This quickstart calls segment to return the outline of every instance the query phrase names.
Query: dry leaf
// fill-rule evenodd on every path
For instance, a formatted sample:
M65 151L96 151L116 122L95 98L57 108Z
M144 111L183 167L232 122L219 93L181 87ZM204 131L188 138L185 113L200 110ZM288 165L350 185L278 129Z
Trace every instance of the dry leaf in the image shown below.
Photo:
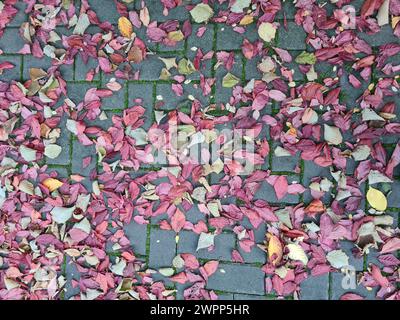
M43 185L51 192L60 188L63 184L64 183L56 179L52 178L48 178L43 181Z
M278 237L272 234L268 233L266 236L268 240L268 258L270 262L274 265L278 264L281 260L283 255L283 250L282 245Z
M261 39L267 42L271 42L275 37L276 33L276 27L272 24L268 22L265 22L261 23L258 29L258 33Z
M300 261L305 265L307 265L308 261L308 258L303 249L300 245L296 244L288 244L287 247L289 250L289 252L288 257L293 260Z
M369 203L373 208L379 211L383 211L386 210L387 206L387 200L384 194L380 191L372 187L370 187L368 191L366 196Z
M123 36L127 38L130 38L132 34L133 30L133 28L132 24L128 18L124 17L120 17L118 21L118 27L121 34Z

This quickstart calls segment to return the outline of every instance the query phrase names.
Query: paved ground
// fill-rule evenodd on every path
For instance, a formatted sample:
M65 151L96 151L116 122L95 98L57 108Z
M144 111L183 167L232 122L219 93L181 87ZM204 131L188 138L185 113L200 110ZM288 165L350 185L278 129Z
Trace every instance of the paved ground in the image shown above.
M221 79L226 73L221 67L215 71L213 67L216 61L211 61L203 73L218 78L210 96L204 97L197 86L199 82L198 74L193 76L193 81L185 85L183 95L178 97L172 92L170 82L158 80L163 64L157 57L187 57L194 59L194 47L201 48L205 53L211 50L220 51L235 52L235 63L231 73L238 77L243 84L249 79L262 77L256 67L258 58L248 61L242 56L241 47L244 36L251 40L258 36L256 29L248 28L244 35L234 33L230 26L211 23L207 25L207 31L200 41L194 34L177 47L173 48L153 44L149 45L154 54L136 68L141 71L141 80L119 81L124 89L104 100L102 108L106 112L108 120L95 120L95 124L103 128L109 128L112 115L122 115L123 110L136 98L142 98L146 106L146 114L153 114L152 105L167 110L187 101L189 93L206 104L210 102L225 102L229 99L232 89L221 87ZM208 280L207 288L214 289L221 299L271 299L275 296L265 294L265 275L260 268L266 261L266 256L257 246L249 253L245 253L238 247L237 238L232 230L227 230L217 236L215 250L210 252L204 249L195 252L199 236L191 232L180 231L177 243L175 232L160 230L156 219L149 225L141 225L134 222L123 227L137 255L150 267L155 269L171 266L172 260L178 253L193 253L201 261L220 260L219 270ZM17 55L24 43L15 35L21 22L27 17L21 12L6 29L0 40L0 47L5 52L0 61L12 61L17 67L11 72L0 76L0 80L9 80L14 79L27 80L29 67L40 67L46 70L52 65L50 59L37 59L32 56ZM86 168L82 168L82 159L95 153L94 148L82 146L64 127L62 134L58 142L63 148L62 154L54 160L47 160L50 170L56 171L62 176L77 174L88 177L97 168L95 157ZM274 174L287 176L290 181L300 181L307 187L313 177L325 176L332 178L328 168L321 168L310 162L301 160L297 157L278 158L271 153L264 169L271 169ZM94 67L92 59L86 66L79 58L72 65L62 67L62 75L68 83L69 97L75 102L81 101L90 87L104 88L109 79L108 75L101 73L92 81L85 81L86 74L90 68ZM301 299L337 299L345 292L340 285L343 276L338 273L328 273L317 277L311 277L302 283ZM289 50L294 57L305 49L305 32L294 23L294 7L287 0L284 7L289 31L279 28L276 46ZM113 1L100 1L88 0L101 19L109 21L115 25L119 16ZM310 195L306 193L302 196L290 195L278 202L273 192L265 190L259 196L264 199L280 206L296 204L310 199ZM388 199L389 205L388 211L397 225L400 207L400 178L393 184L393 191ZM344 242L343 247L351 258L351 264L355 266L357 272L365 271L369 262L377 263L374 251L364 258L354 258L351 253L352 245ZM67 262L64 272L68 281L65 299L78 292L80 288L72 288L71 281L78 278L79 272ZM392 34L383 28L383 33L365 37L374 47L391 40ZM354 99L361 94L363 88L355 89L343 78L342 88L349 99ZM169 18L173 18L183 21L188 18L188 12L182 8L171 10ZM153 19L166 20L155 0L149 7ZM245 264L232 263L231 253L234 248L243 253ZM206 218L193 208L187 215L188 220L195 222ZM266 226L261 225L254 233L257 243L263 243ZM166 281L166 286L177 289L176 297L181 299L185 286ZM354 291L372 299L374 294L359 285ZM316 69L322 68L326 73L335 75L332 67L319 64ZM294 76L296 81L304 81L304 75L295 71ZM392 150L396 141L386 141L385 148ZM144 167L138 174L148 172ZM110 246L109 253L113 258L113 250ZM91 189L91 183L87 182L86 186ZM165 103L160 107L160 100ZM69 34L68 30L60 31ZM155 274L155 278L163 276ZM252 228L250 223L246 228Z

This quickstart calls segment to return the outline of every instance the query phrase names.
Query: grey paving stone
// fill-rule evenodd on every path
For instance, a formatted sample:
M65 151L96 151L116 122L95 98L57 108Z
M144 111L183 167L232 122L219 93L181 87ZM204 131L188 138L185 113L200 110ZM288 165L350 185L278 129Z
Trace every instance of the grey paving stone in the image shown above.
M141 105L146 109L145 114L145 122L143 126L144 128L148 128L152 125L153 121L153 104L154 96L153 98L154 87L152 83L128 83L128 107L135 105ZM136 102L136 99L140 99L140 102Z
M217 32L216 39L217 37L216 48L218 50L234 50L241 49L241 47L244 37L244 35L234 31L232 27L224 24L220 25L217 25Z
M300 284L301 291L300 292L300 300L329 300L329 274L327 273L319 276L311 276L311 275Z
M98 86L94 83L87 82L85 83L68 83L67 86L67 95L69 99L70 99L77 105L82 102L83 102L85 95L88 90L92 88L96 88Z
M67 81L73 81L74 79L74 67L73 63L69 64L63 64L58 67L59 72L60 72L63 79Z
M179 234L179 240L177 249L178 253L191 253L195 255L200 258L207 259L214 259L227 261L231 261L231 253L235 246L235 238L234 234L222 233L214 237L214 242L215 246L212 251L208 251L208 249L201 249L196 252L197 247L198 243L199 235L192 232L186 231L181 231Z
M396 208L400 208L400 181L395 181L391 184L392 188L392 189L387 198L388 202L388 206L391 207Z
M171 46L160 43L158 47L158 51L161 52L179 51L184 51L185 49L185 40L184 40L177 42L175 46Z
M117 91L113 91L113 93L111 96L102 98L102 104L101 109L103 110L120 109L124 109L126 104L127 82L123 80L119 79L115 79L122 87L121 89ZM108 74L107 76L103 75L102 87L106 89L106 85L112 77Z
M170 267L172 263L172 259L176 256L176 250L175 233L174 231L160 230L152 228L150 232L150 248L149 263L149 267L153 268L166 267Z
M164 6L157 0L146 0L146 6L148 7L150 16L153 20L160 22L171 20L175 20L184 21L190 18L189 13L183 5L178 6L168 11L168 15L164 15L163 12ZM141 6L141 1L135 1L135 8L140 10Z
M3 34L0 38L0 49L5 53L15 54L22 49L22 48L25 44L25 42L21 36L19 35L18 28L5 28Z
M187 84L182 84L183 89L183 93L181 96L177 96L175 92L172 89L172 84L157 84L156 89L156 106L158 106L158 109L165 110L173 110L180 106L191 106L192 102L190 98L194 97L196 99L200 102L202 106L208 106L208 97L204 96L199 84L193 83Z
M299 153L294 154L296 155L290 156L283 156L281 157L275 156L274 151L278 145L277 144L273 144L272 157L272 171L285 171L294 172L295 168L299 166L300 160Z
M68 176L68 169L65 167L48 167L46 171L46 172L50 174L54 172L56 172L58 178L67 178Z
M241 85L242 71L243 66L242 63L242 54L235 54L234 63L232 70L228 71L221 65L216 71L216 82L215 86L216 90L215 97L215 101L218 103L224 103L224 104L228 103L232 94L233 88L226 88L222 86L223 77L224 78L228 72L232 74L238 78L240 82L236 85Z
M96 169L96 162L97 160L95 147L94 145L86 146L82 145L79 141L74 139L72 145L73 150L72 153L72 168L71 166L72 173L81 175L87 178L82 181L82 184L90 191L92 187L92 182L90 181L89 176L92 170ZM82 160L87 157L91 157L91 162L87 167L83 168Z
M292 1L286 0L287 1L282 1L281 4L282 9L277 13L276 18L277 19L283 19L284 17L287 19L294 19L297 9Z
M222 290L234 293L243 293L261 295L265 294L264 282L265 282L264 272L259 268L247 265L229 264L220 263L216 272L212 275L210 277L207 284L207 288L217 290Z
M273 186L265 182L262 182L260 189L257 191L255 195L255 199L262 199L269 202L278 203L290 203L297 204L299 201L299 195L295 195L287 194L281 199L278 200L275 193ZM289 183L290 185L293 181L300 182L300 178L296 176L287 176L288 185Z
M363 256L361 256L357 258L353 253L353 249L355 249L356 248L353 242L347 241L340 241L340 249L344 251L347 255L349 258L349 265L354 267L356 271L363 271L363 265L364 261Z
M114 24L116 24L120 15L117 10L116 5L114 1L104 1L92 0L88 0L90 7L97 15L101 22L108 22Z
M348 74L346 71L343 76L340 77L340 85L342 89L341 92L341 97L340 95L339 100L341 103L345 103L348 108L352 108L358 105L357 100L363 93L367 88L369 84L369 83L363 80L359 77L357 77L361 82L361 87L359 88L354 88L350 83L348 79Z
M292 50L306 50L306 42L305 44L306 34L302 28L293 22L288 22L286 30L282 23L278 30L278 47L283 49Z
M399 41L397 37L393 34L393 30L390 25L384 25L386 26L382 26L380 31L376 33L372 34L360 33L356 35L361 39L365 40L370 45L374 47L376 46L380 46L391 42L398 43Z
M192 27L192 34L188 37L187 42L187 53L189 54L194 51L191 51L191 48L194 47L201 49L203 53L204 54L212 50L213 49L214 31L214 25L208 24L210 25L202 25L194 24ZM206 30L202 36L200 37L197 36L197 33L201 26L206 28Z
M1 75L0 73L0 81L5 81L10 82L8 81L14 80L19 81L21 76L21 66L22 60L21 56L0 56L0 63L9 62L13 64L15 68L3 70Z
M23 79L26 80L30 79L29 69L34 68L40 68L46 71L53 65L51 63L52 59L50 58L45 56L42 58L36 58L33 56L27 55L29 56L23 56Z
M57 158L53 159L47 158L46 156L46 162L47 164L68 165L70 164L70 141L71 133L66 129L66 125L67 117L63 116L58 127L61 128L61 133L59 138L57 139L56 144L57 144L62 147L62 150L60 154Z
M140 72L139 79L142 80L159 80L162 68L164 68L164 63L160 60L158 55L148 55L146 59L140 63L138 64L134 64L132 65L134 69L135 70Z
M266 253L262 250L256 245L253 246L250 252L246 252L240 248L239 244L238 246L238 250L241 255L246 263L265 263L266 261Z
M195 224L201 220L202 221L206 221L206 216L199 210L197 205L196 204L192 206L192 208L187 211L182 208L181 209L182 212L184 212L186 219L186 220L191 222Z
M13 6L17 9L18 9L18 12L14 17L9 23L7 26L8 27L19 27L23 22L28 21L28 17L26 13L25 12L27 5L25 2L21 1L17 1Z
M90 57L86 63L84 62L80 56L81 55L77 55L75 59L75 64L74 69L75 67L75 72L74 79L77 81L86 80L86 77L87 73L98 66L98 60L94 59ZM100 76L98 72L94 77L93 80L99 80Z
M334 300L339 300L342 295L346 293L354 293L358 294L368 300L375 300L375 290L369 291L362 285L357 284L355 289L346 289L342 288L342 284L343 274L339 273L331 273L332 280L331 281L331 299Z
M130 224L125 226L124 227L125 233L129 240L130 240L133 250L135 254L145 255L146 253L146 249L147 229L147 225L145 225L139 224L132 220Z
M65 292L64 299L68 300L73 297L79 294L80 290L79 286L78 286L74 288L72 285L72 280L79 280L80 276L79 272L71 258L67 257L66 261L66 265L65 272L66 282L64 292Z

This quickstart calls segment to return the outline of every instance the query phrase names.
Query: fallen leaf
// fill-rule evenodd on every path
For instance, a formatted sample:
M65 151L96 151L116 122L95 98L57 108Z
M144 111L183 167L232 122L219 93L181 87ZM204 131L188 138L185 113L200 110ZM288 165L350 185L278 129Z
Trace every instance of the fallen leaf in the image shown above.
M268 250L267 248L269 262L270 260L273 265L277 265L281 260L283 255L283 250L281 242L278 237L272 234L269 233L265 236L267 236L268 244Z
M130 38L133 32L133 28L132 24L128 18L124 17L120 17L118 20L118 27L121 34L123 36L126 38Z
M205 23L213 16L214 12L212 8L207 4L202 3L198 3L191 11L190 9L190 13L193 19L196 23L201 23L205 22Z
M44 180L42 184L51 192L55 191L63 185L63 182L60 181L56 179L52 178L48 178Z
M274 38L275 39L276 32L276 28L272 23L266 22L262 22L258 28L258 33L261 39L267 42L271 42Z
M289 244L286 246L289 250L288 257L292 260L300 261L301 262L305 265L307 265L308 261L308 258L303 249L300 245L296 244Z
M387 200L384 194L380 191L370 186L366 196L369 204L375 209L379 211L385 211L387 207Z

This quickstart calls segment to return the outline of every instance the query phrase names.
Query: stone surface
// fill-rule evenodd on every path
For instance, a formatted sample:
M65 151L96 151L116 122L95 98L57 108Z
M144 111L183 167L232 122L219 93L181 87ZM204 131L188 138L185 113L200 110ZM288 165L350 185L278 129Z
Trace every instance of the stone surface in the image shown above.
M309 276L307 279L302 282L300 286L301 288L300 298L303 300L329 300L329 274L327 273L322 275L314 277Z
M264 283L264 273L259 268L250 266L234 264L224 264L220 263L218 269L209 279L207 286L207 288L217 290L223 290L235 293L243 293L261 295L265 294Z

